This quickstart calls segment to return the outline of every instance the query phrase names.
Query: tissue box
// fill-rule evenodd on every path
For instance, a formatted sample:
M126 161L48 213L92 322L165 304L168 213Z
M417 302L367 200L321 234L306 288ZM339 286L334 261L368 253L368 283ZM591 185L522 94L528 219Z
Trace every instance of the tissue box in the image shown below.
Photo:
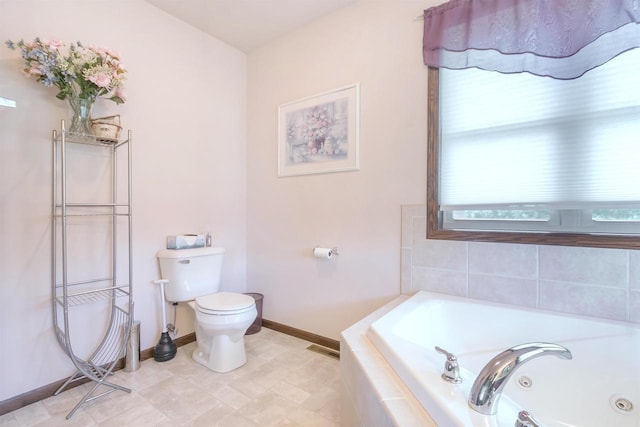
M181 249L200 248L205 246L205 234L182 234L184 235L167 236L167 249Z

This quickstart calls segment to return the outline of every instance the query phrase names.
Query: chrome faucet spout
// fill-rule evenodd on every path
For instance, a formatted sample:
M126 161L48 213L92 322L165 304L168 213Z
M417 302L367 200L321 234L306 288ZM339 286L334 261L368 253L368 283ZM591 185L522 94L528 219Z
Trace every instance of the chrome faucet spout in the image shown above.
M572 353L566 348L557 344L536 342L519 345L503 351L488 362L478 375L472 386L468 402L472 409L480 413L488 415L495 414L501 393L508 380L517 369L521 365L528 361L541 356L552 355L565 359L572 359Z

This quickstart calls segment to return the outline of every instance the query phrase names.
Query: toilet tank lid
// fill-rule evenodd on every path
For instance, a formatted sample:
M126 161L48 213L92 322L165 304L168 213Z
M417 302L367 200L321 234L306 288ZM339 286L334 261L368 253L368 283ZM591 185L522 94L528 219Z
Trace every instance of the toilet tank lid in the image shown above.
M190 258L199 256L203 256L219 254L223 254L226 250L222 247L201 247L203 248L181 249L163 249L157 252L157 258Z

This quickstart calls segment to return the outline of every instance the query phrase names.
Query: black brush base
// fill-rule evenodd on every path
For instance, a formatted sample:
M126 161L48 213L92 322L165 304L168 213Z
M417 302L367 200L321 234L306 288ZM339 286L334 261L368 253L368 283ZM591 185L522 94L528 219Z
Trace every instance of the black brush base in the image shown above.
M160 362L168 361L174 358L177 352L177 347L170 337L168 332L162 332L161 337L158 343L155 347L153 351L153 357L155 361Z

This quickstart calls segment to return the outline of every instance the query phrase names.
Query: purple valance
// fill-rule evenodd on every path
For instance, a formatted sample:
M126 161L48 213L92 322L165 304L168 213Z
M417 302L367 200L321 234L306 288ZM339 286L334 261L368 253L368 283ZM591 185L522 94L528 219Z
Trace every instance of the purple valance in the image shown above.
M425 65L455 69L478 68L506 73L527 72L537 75L565 79L575 78L626 51L640 46L640 0L451 0L445 4L425 10L424 15L423 55Z

